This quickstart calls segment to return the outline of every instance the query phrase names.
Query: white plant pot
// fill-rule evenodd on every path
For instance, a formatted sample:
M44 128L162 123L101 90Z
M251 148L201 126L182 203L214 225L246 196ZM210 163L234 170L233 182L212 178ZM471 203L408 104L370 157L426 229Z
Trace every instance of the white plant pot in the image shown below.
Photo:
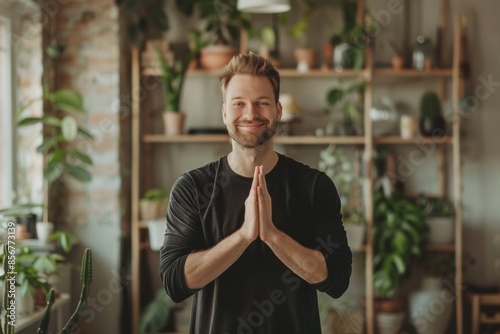
M40 242L44 244L48 243L48 239L51 234L53 233L54 229L54 224L50 222L37 222L36 227L37 235Z
M452 316L455 297L452 291L443 288L441 278L429 277L423 280L421 289L411 294L409 302L410 317L410 321L418 334L441 334L445 333Z
M365 236L365 225L361 224L351 223L353 224L345 224L344 227L346 231L349 247L354 251L358 251L362 250L364 242Z
M149 237L150 247L152 251L159 251L162 245L163 245L166 226L165 220L163 219L158 219L156 220L152 220L148 221L148 225Z
M454 217L429 217L425 219L429 229L429 233L428 242L431 244L452 244L455 238Z
M399 334L403 326L405 319L405 312L392 313L378 312L376 316L377 334Z
M30 293L26 293L25 295L21 297L19 291L16 291L16 315L20 317L27 317L31 316L34 312L35 308L35 304L34 299L31 295Z

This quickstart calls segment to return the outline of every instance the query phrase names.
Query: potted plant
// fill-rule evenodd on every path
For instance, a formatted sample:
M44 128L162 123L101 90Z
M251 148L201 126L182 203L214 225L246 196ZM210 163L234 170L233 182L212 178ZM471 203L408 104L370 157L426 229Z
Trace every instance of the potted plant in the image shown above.
M153 188L146 191L139 204L140 206L140 219L145 220L156 219L165 215L168 202L169 190L158 188Z
M334 135L337 134L350 136L363 134L363 130L362 115L360 111L363 107L363 92L366 85L364 81L353 84L345 88L338 87L330 89L327 93L326 98L327 107L323 111L328 114L331 113L335 106L339 105L342 112L342 121L337 121L333 120L333 124L329 125L332 127L338 125L338 129L331 129L325 132L330 135Z
M425 215L425 219L429 229L429 235L428 242L431 244L450 244L454 242L455 230L454 225L454 209L452 203L440 198L431 198L423 196L419 196L418 203Z
M361 251L363 248L365 237L365 233L366 229L364 213L363 210L358 209L358 210L351 211L345 210L343 216L343 220L344 226L348 240L349 246L353 251Z
M405 303L399 298L394 298L410 273L412 264L422 256L427 236L427 229L422 211L418 205L403 197L401 193L396 191L386 195L381 192L374 194L374 232L373 241L374 263L374 288L381 298L376 299L377 324L380 333L397 332L401 327L405 318L404 313Z
M342 6L344 26L342 30L331 37L330 42L334 47L333 56L333 66L336 71L341 71L347 68L351 68L358 70L363 66L364 54L364 49L369 45L370 39L369 34L366 32L370 30L368 26L370 23L363 25L356 25L357 2L343 2ZM370 19L369 15L366 16Z
M441 104L440 100L438 96L435 92L430 91L423 94L421 99L420 108L420 131L423 136L432 136L441 137L446 134L446 125L444 117L442 111Z
M186 74L191 61L195 59L203 45L201 42L195 45L194 48L190 49L188 55L181 60L173 60L169 61L156 45L154 48L161 68L165 98L165 111L163 115L164 117L165 133L168 135L177 135L183 133L184 126L185 114L181 112L180 107L181 98Z
M301 7L300 12L302 17L288 30L288 34L297 41L297 46L294 50L294 54L297 64L297 71L301 72L305 72L315 67L316 59L315 50L309 46L309 25L317 6L315 2L311 0L301 0L300 3ZM288 16L285 12L279 15L282 25L286 24Z
M196 12L203 23L206 34L205 38L210 42L200 50L200 62L203 68L213 70L218 70L224 67L234 55L238 53L238 48L234 47L234 44L237 40L241 29L249 30L250 26L250 14L237 11L237 0L220 1L216 2L209 0L177 0L177 6L181 12L188 16L192 16Z

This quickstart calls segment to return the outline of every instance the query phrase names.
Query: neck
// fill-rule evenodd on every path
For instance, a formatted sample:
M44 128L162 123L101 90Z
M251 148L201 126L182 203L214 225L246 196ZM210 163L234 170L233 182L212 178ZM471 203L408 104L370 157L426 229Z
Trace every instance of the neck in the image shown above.
M274 168L278 161L278 155L273 149L272 139L265 144L257 148L253 148L251 149L242 147L233 140L232 144L233 148L232 152L228 156L228 163L232 170L237 174L246 177L252 177L254 174L255 167L260 165L264 166L264 173L266 174Z

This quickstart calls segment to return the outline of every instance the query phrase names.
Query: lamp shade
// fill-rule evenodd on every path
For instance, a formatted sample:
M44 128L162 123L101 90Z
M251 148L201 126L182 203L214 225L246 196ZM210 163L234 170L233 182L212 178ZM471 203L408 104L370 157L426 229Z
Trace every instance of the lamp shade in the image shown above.
M253 13L279 13L289 11L291 8L289 0L238 0L237 4L237 8L239 11Z

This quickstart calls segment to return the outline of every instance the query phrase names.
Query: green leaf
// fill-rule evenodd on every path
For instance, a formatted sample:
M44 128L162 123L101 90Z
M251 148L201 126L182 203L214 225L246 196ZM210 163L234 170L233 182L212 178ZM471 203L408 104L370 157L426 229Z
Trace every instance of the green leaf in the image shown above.
M60 150L56 150L47 156L48 165L58 163L62 161L63 156L63 152Z
M91 133L84 129L80 127L78 127L78 130L77 130L79 134L80 134L88 139L93 140L94 138L94 137Z
M41 145L38 146L36 150L38 153L42 153L47 151L56 145L59 141L59 137L53 137L49 139L43 141Z
M75 158L83 162L84 163L92 165L93 163L93 162L90 156L84 152L82 151L76 150L72 150L71 152L70 150L70 155Z
M330 90L327 95L327 102L331 107L335 106L338 102L342 100L344 94L342 90L335 88L331 90Z
M54 162L52 163L48 163L46 168L44 172L44 178L45 178L50 182L52 182L59 178L62 174L64 168L63 167L62 163L58 162Z
M405 262L401 256L397 254L393 254L391 257L392 262L393 262L396 267L399 274L402 275L406 272L406 267Z
M90 173L84 168L80 166L70 164L66 164L67 171L69 175L78 180L83 182L87 182L91 181L92 177Z
M45 116L41 119L43 119L43 123L49 125L59 127L61 126L61 120L58 118L54 116Z
M43 121L44 120L40 117L28 117L18 121L17 125L20 126L27 126L39 123Z
M61 130L63 137L67 142L71 142L75 140L77 136L78 126L76 121L74 117L67 115L62 119L61 124Z
M80 93L70 89L62 89L49 94L48 98L59 107L64 110L68 109L71 111L84 112L83 105L83 99Z

